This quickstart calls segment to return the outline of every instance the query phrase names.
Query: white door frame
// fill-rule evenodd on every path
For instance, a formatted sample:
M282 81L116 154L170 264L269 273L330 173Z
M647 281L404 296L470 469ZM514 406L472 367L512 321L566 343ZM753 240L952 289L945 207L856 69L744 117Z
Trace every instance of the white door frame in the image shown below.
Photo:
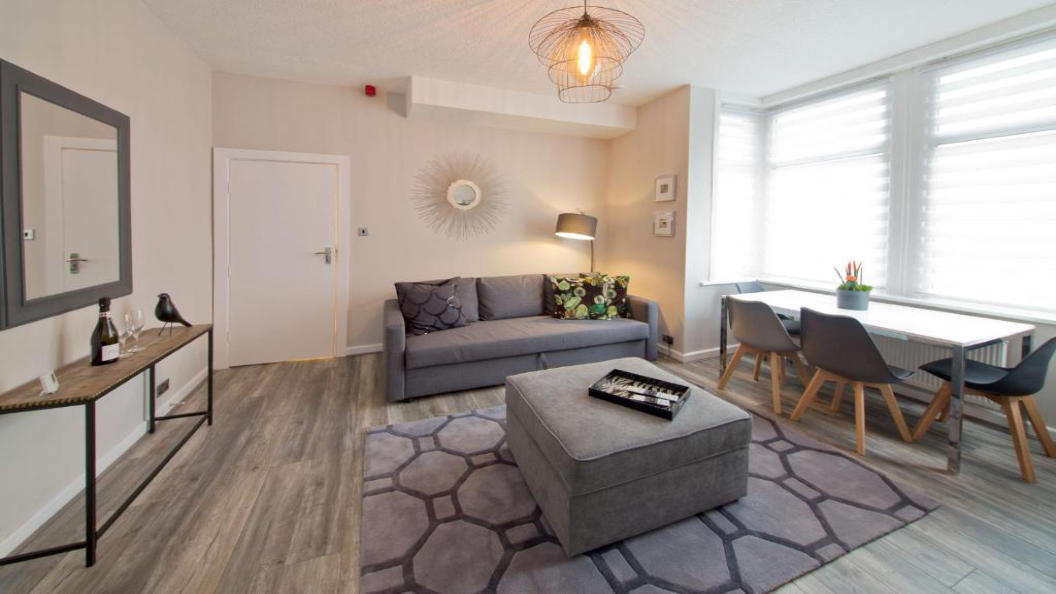
M230 162L242 160L326 164L336 165L338 169L338 205L334 239L335 257L338 278L335 289L335 342L333 346L334 357L345 356L347 348L347 330L350 233L351 228L350 159L348 155L334 155L224 148L213 148L213 239L214 255L213 312L215 343L214 352L214 367L218 369L228 368L230 291L229 281L230 201Z

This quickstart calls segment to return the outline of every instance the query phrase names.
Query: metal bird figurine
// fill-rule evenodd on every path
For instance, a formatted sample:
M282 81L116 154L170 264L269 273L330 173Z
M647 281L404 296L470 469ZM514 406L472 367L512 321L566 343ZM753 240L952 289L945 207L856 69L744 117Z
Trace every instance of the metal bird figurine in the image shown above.
M177 323L181 324L189 328L192 324L183 319L167 292L158 295L159 300L155 309L155 315L159 321L163 322L162 332L168 327L171 335L172 326Z

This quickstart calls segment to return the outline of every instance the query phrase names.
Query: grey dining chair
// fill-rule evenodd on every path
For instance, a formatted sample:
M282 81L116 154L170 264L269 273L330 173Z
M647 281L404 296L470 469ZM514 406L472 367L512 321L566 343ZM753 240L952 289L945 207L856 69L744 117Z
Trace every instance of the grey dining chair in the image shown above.
M732 333L739 344L717 387L724 389L741 358L746 354L755 354L754 379L758 380L763 359L768 359L770 368L772 399L773 410L778 414L782 412L781 397L781 388L785 378L786 359L792 361L801 380L806 385L807 374L803 364L798 355L800 347L791 337L771 307L765 303L741 301L734 299L727 300Z
M1022 405L1048 457L1056 457L1056 447L1033 397L1044 388L1050 362L1056 352L1056 338L1052 338L1012 368L999 367L972 360L966 360L964 379L966 391L985 397L1001 406L1006 415L1022 477L1027 482L1036 482L1028 441L1020 407ZM949 410L952 388L950 381L952 373L952 359L947 358L924 364L921 369L941 379L943 383L916 426L912 436L913 440L919 440L935 420L943 420Z
M801 326L799 321L785 314L778 313L777 316L788 333L793 336L799 336ZM750 282L735 283L735 287L739 294L766 292L765 288L759 281L748 281Z
M836 390L830 408L837 411L844 386L849 384L853 385L855 400L855 422L857 454L865 455L865 408L864 391L866 387L876 388L882 394L901 437L906 442L911 441L911 436L890 385L902 382L913 375L913 371L888 365L862 324L852 317L825 314L805 308L801 312L802 333L801 342L806 360L816 367L816 371L791 415L791 420L798 420L812 403L821 387L828 381L836 381Z

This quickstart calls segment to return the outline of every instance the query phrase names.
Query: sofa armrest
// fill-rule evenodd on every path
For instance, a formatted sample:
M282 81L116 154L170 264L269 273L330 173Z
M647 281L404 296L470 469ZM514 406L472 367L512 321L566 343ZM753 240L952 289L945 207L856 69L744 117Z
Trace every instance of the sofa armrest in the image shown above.
M405 399L405 366L406 332L405 322L396 299L385 300L383 311L383 336L385 368L387 382L386 392L388 400L395 401Z
M628 309L633 319L649 324L649 335L646 347L646 358L651 361L657 360L658 356L659 308L658 302L631 295L627 295L627 301Z

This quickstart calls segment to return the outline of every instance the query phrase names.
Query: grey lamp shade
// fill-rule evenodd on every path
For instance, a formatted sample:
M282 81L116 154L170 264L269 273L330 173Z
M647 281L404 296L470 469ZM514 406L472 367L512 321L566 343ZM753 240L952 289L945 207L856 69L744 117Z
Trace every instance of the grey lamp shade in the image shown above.
M596 238L597 218L592 216L580 213L561 213L558 218L555 230L555 235L566 238L582 240L592 240Z

